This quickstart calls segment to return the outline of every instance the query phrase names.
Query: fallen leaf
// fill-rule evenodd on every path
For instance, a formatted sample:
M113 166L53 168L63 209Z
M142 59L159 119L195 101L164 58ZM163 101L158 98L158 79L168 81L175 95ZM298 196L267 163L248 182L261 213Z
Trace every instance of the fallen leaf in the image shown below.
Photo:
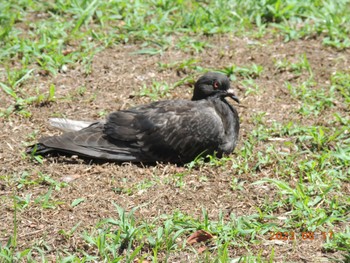
M213 238L213 235L203 230L199 230L194 233L187 239L187 243L190 245L208 240Z
M203 246L197 249L198 254L200 254L204 252L207 248L206 246Z
M67 50L63 50L62 53L65 57L66 56L72 53L73 52L75 51L71 49L65 49Z

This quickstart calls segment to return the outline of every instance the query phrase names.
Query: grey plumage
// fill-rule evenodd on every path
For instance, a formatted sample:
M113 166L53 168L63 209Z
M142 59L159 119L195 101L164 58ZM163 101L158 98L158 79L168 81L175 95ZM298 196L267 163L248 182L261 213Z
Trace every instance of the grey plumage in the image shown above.
M111 113L104 121L90 122L59 119L51 119L51 124L65 131L62 135L43 138L39 139L38 144L28 149L28 153L43 154L54 152L68 153L92 158L119 161L143 162L147 163L155 161L181 163L188 162L200 155L212 154L216 151L218 156L231 153L237 144L239 129L239 120L237 110L226 101L226 96L238 101L231 89L228 78L222 74L209 72L202 76L196 83L192 100L166 100Z

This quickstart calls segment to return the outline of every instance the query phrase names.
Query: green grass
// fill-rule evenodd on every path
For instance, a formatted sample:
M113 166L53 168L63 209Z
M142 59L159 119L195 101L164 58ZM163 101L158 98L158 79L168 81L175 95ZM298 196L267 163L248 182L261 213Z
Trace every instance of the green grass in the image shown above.
M210 220L206 210L198 217L180 211L155 217L151 222L135 216L138 208L126 212L121 203L115 206L117 216L103 220L90 229L78 232L79 223L69 230L60 230L59 234L67 241L77 236L82 240L73 251L68 248L55 251L56 262L110 262L142 260L165 263L173 253L182 252L194 255L198 261L209 262L274 262L275 249L271 249L267 258L251 247L261 244L274 232L334 231L334 236L324 241L323 251L341 252L349 261L350 237L349 221L350 198L343 194L350 182L350 119L348 115L350 108L350 74L347 68L333 73L329 84L316 82L315 73L306 55L302 55L294 62L284 59L274 61L275 70L286 71L303 80L280 83L296 104L295 114L300 117L301 123L269 121L267 112L255 112L249 121L254 125L237 149L234 157L217 158L210 155L206 163L201 157L188 164L184 172L175 173L163 180L156 175L131 187L115 187L111 189L116 194L131 195L139 191L151 191L155 184L165 184L180 190L185 187L191 174L197 174L202 182L207 182L211 171L232 171L231 179L227 183L233 191L244 195L246 187L250 186L273 189L273 196L266 195L252 213L242 216L218 214L216 218ZM324 45L340 52L350 47L350 2L346 0L291 0L173 1L169 0L55 1L0 1L0 96L7 104L0 103L0 118L9 123L12 118L31 118L30 106L46 106L57 101L55 85L51 83L44 89L34 86L28 91L27 83L39 76L53 76L80 65L86 75L92 74L92 58L102 50L117 45L134 44L139 48L134 54L149 56L160 55L172 49L194 56L216 48L209 40L212 35L227 34L257 39L270 35L281 36L286 41L301 39L318 38ZM55 193L68 185L55 180L44 172L24 171L20 174L0 175L0 182L14 190L12 195L1 197L1 201L12 201L14 227L8 240L0 242L0 262L47 262L50 251L43 239L29 247L18 249L18 214L27 209L55 209L62 204L74 209L84 204L86 198L78 197L67 204L55 198ZM173 70L186 76L177 83L157 82L142 87L136 95L148 97L152 100L167 99L174 88L185 83L193 83L193 75L210 70L221 71L245 88L245 96L260 96L265 89L256 83L267 69L257 64L239 66L233 63L221 68L210 69L200 66L201 60L189 58L184 60L158 64L158 70ZM207 250L201 254L186 243L186 238L200 228L216 236L207 242ZM88 87L82 86L65 99L71 101L85 93ZM245 255L233 257L231 252L236 248L245 248ZM40 194L20 194L40 186ZM334 110L334 115L323 118L329 110ZM102 109L98 114L103 117L107 113ZM283 215L283 221L275 215ZM38 158L39 168L43 161Z
M222 33L228 33L261 35L267 32L272 32L285 36L286 41L316 35L322 37L325 45L330 45L340 49L350 47L349 35L350 31L348 9L349 5L347 0L335 1L328 0L320 1L273 0L265 1L252 0L246 1L228 1L218 0L210 2L157 0L130 2L118 0L104 2L94 1L59 1L51 4L51 2L24 1L1 1L0 6L1 11L0 20L0 61L4 70L0 74L1 88L14 99L14 104L21 107L1 110L7 115L14 111L22 111L26 117L31 115L23 109L28 103L26 98L17 95L22 92L19 84L39 71L55 75L60 70L76 63L82 63L88 75L91 71L91 62L94 55L105 47L125 43L143 43L138 54L157 54L169 48L175 48L191 52L200 52L209 47L205 41L197 39L193 35L210 35ZM15 66L11 65L15 61Z
M148 87L145 83L137 95L143 97L148 97L153 101L155 101L161 99L166 99L170 97L170 90L174 88L175 87L170 87L167 83L155 82L153 82L151 86L152 87Z

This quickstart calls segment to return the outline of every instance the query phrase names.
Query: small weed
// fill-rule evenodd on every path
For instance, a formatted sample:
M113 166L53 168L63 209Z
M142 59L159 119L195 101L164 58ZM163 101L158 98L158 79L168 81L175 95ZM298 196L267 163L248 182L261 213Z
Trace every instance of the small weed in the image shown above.
M122 193L127 195L131 195L135 193L134 192L132 188L127 188L117 187L113 187L112 190L114 192L117 194L121 194Z
M184 177L187 175L184 173L177 173L173 175L173 176L175 183L175 187L181 188L185 186Z
M253 184L269 183L272 184L278 188L282 196L285 195L289 198L283 200L292 207L290 214L291 220L287 219L285 224L295 229L300 228L306 231L314 231L319 228L322 230L323 225L326 224L332 227L334 222L347 220L339 212L340 207L329 212L326 209L318 207L321 202L329 202L327 196L336 186L323 183L322 179L320 177L317 182L313 180L313 184L306 184L298 181L295 186L291 187L288 183L280 180L266 178Z
M334 233L332 239L327 239L327 241L324 246L326 250L332 251L336 250L346 252L342 255L344 255L344 259L349 259L349 255L347 253L349 252L350 248L350 228L348 227L347 226L344 232Z
M275 61L275 65L276 69L283 72L283 71L287 71L292 72L298 76L300 76L303 72L307 72L309 76L309 80L312 80L314 75L312 69L308 60L305 54L301 56L300 56L298 60L298 62L292 62L286 59L281 60L277 60Z
M338 72L331 77L332 88L335 88L337 92L339 92L345 104L348 105L348 109L349 109L350 101L350 74L341 72Z
M109 114L106 110L102 110L98 112L98 116L101 118L102 118L108 115Z
M304 82L298 86L294 86L290 83L286 83L287 88L296 99L301 100L302 103L298 111L301 115L318 115L327 109L333 106L335 99L334 89L332 86L330 89L324 88L319 88L317 89L313 87L315 83L311 82Z
M143 86L138 94L138 96L144 97L148 97L153 101L160 100L158 99L164 98L162 99L171 97L170 96L170 92L173 88L166 83L162 82L153 82L151 87L147 87L147 85L143 85Z
M85 199L83 198L78 198L74 200L73 200L71 204L71 207L73 207L77 206L81 203L85 201Z
M22 198L18 196L15 196L17 208L21 209L21 210L26 208L30 204L31 196L32 196L31 194L27 194L25 198Z
M205 156L204 158L203 154L198 155L194 160L186 164L186 167L190 170L199 168L204 166L221 167L225 166L228 162L232 161L231 157L225 156L220 157L222 158L217 157L216 153L213 153L215 154Z
M6 93L12 97L14 101L14 105L12 105L3 112L0 112L0 116L9 116L12 112L16 112L26 117L30 117L31 113L30 112L26 110L27 106L33 104L41 106L51 102L55 101L55 86L52 84L49 89L49 91L47 95L41 94L38 89L36 91L37 95L32 97L22 98L26 96L22 95L19 95L19 92L16 92L15 89L8 86L3 83L0 82L0 85L4 91ZM14 86L18 85L15 82Z
M77 94L81 96L83 96L86 92L86 87L84 86L82 86L77 89Z
M134 216L134 212L136 211L137 207L131 210L130 213L126 213L124 209L117 205L115 205L119 215L119 219L107 219L100 222L98 226L99 227L106 225L117 227L116 231L111 231L109 227L104 232L101 228L97 236L89 236L88 233L84 233L84 238L89 244L97 247L100 257L109 259L122 258L117 255L121 253L125 250L128 252L127 260L133 260L142 248L142 244L135 248L133 246L134 240L137 239L138 235L142 230L144 226L140 225L136 225L136 221Z
M263 67L260 65L253 64L249 67L240 67L236 65L233 65L220 70L219 71L223 73L229 77L232 81L235 81L236 80L238 76L245 78L249 78L254 79L258 77L262 74L263 70Z
M259 86L255 83L254 79L250 78L246 79L245 79L241 81L240 80L240 84L245 88L245 96L251 95L255 95L259 94L260 88L259 90Z
M35 204L40 205L42 208L47 209L53 209L57 207L57 205L63 204L63 202L54 200L52 197L52 187L50 187L47 193L43 195L38 197L34 200Z
M183 61L179 61L171 63L158 63L159 67L162 69L173 69L177 71L177 72L186 73L191 70L201 70L202 68L196 65L199 61L195 59L191 58Z
M180 40L176 45L176 47L185 52L190 52L199 53L203 51L207 48L212 46L208 44L209 43L203 41L199 41L195 40L190 37L184 37L180 39Z
M82 223L81 221L79 222L74 226L73 226L71 230L67 231L63 230L63 229L58 231L58 233L67 239L71 238L81 224Z
M41 173L41 172L37 173L37 176L34 176L34 174L31 174L26 171L23 171L21 175L16 181L17 185L17 189L29 188L31 186L42 185L46 185L54 188L55 191L59 191L62 188L67 186L67 183L59 181L54 180L51 176Z
M233 192L234 191L243 191L244 189L244 187L243 187L245 183L244 181L240 181L238 178L234 177L233 177L231 182L231 186L230 186Z
M147 179L143 181L141 181L141 182L137 184L136 189L140 191L141 190L146 190L154 186L155 184L156 186L156 181L151 180Z

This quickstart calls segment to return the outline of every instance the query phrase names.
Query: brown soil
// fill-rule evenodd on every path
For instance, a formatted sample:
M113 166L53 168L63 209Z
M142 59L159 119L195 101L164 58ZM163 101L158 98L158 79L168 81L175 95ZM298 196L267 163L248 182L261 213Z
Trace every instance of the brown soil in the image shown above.
M350 50L340 52L322 45L320 40L303 40L287 43L272 37L256 40L225 35L206 39L213 46L198 55L170 49L156 56L136 55L132 53L140 48L136 45L119 45L97 54L93 61L91 75L86 75L81 65L69 66L67 72L52 76L37 75L25 83L22 88L29 94L35 94L35 87L46 92L51 83L55 84L57 101L43 106L31 106L32 118L24 118L18 115L2 120L0 148L0 174L4 180L0 180L0 242L4 243L13 233L14 210L12 196L16 195L23 198L30 194L32 200L48 192L48 186L43 183L35 186L17 187L11 178L19 178L27 171L30 179L38 178L40 173L49 175L57 181L69 181L68 186L52 193L53 199L60 203L53 209L44 209L34 203L17 213L18 227L18 245L20 249L35 245L48 246L53 257L57 250L66 249L73 254L81 245L81 233L85 230L89 231L103 218L118 217L113 201L129 211L136 206L140 206L136 213L137 218L149 220L163 214L170 214L178 210L197 218L201 217L203 206L208 211L210 219L217 220L218 212L222 211L228 216L232 213L238 216L257 213L256 207L273 193L272 189L250 184L264 177L274 178L273 169L263 170L257 177L246 174L238 175L235 170L225 170L226 166L220 167L205 166L190 171L186 168L168 164L161 164L149 167L131 164L118 165L110 163L98 164L85 162L77 158L53 157L45 159L43 165L39 165L23 157L24 145L34 141L29 137L35 130L40 137L59 133L48 126L47 118L55 116L88 120L100 118L100 113L113 111L148 102L149 98L135 96L143 85L151 85L153 81L173 83L196 71L178 72L173 69L161 70L157 63L170 63L193 58L198 59L200 66L218 70L231 65L246 66L254 63L264 67L263 74L255 80L259 87L259 92L245 95L245 88L241 85L232 84L243 104L238 107L242 124L239 148L254 126L253 116L261 112L266 112L265 119L269 123L275 121L283 123L291 121L305 124L322 122L328 117L323 115L322 119L304 118L295 112L300 102L292 97L284 85L285 81L299 83L307 78L306 74L296 76L288 70L276 70L275 60L297 61L305 53L313 70L317 84L316 88L328 85L333 71L350 69ZM324 252L321 241L287 243L270 242L266 234L260 236L262 243L248 248L250 252L257 255L261 252L262 257L268 257L274 247L275 261L302 262L320 262L332 257L337 258L341 254ZM172 89L170 98L191 98L191 88L186 84ZM192 251L175 252L169 261L196 261ZM61 229L69 231L81 221L73 237L68 240L58 233ZM230 185L234 176L244 183L243 190L232 191ZM183 187L177 187L175 174L186 170ZM236 257L247 254L247 248L233 248L231 257ZM7 107L11 101L1 93L1 107ZM84 202L73 208L69 205L77 198L85 198ZM154 180L154 185L140 190L138 186ZM332 116L333 111L343 111L340 104L325 115ZM79 87L85 87L85 93L78 95Z

